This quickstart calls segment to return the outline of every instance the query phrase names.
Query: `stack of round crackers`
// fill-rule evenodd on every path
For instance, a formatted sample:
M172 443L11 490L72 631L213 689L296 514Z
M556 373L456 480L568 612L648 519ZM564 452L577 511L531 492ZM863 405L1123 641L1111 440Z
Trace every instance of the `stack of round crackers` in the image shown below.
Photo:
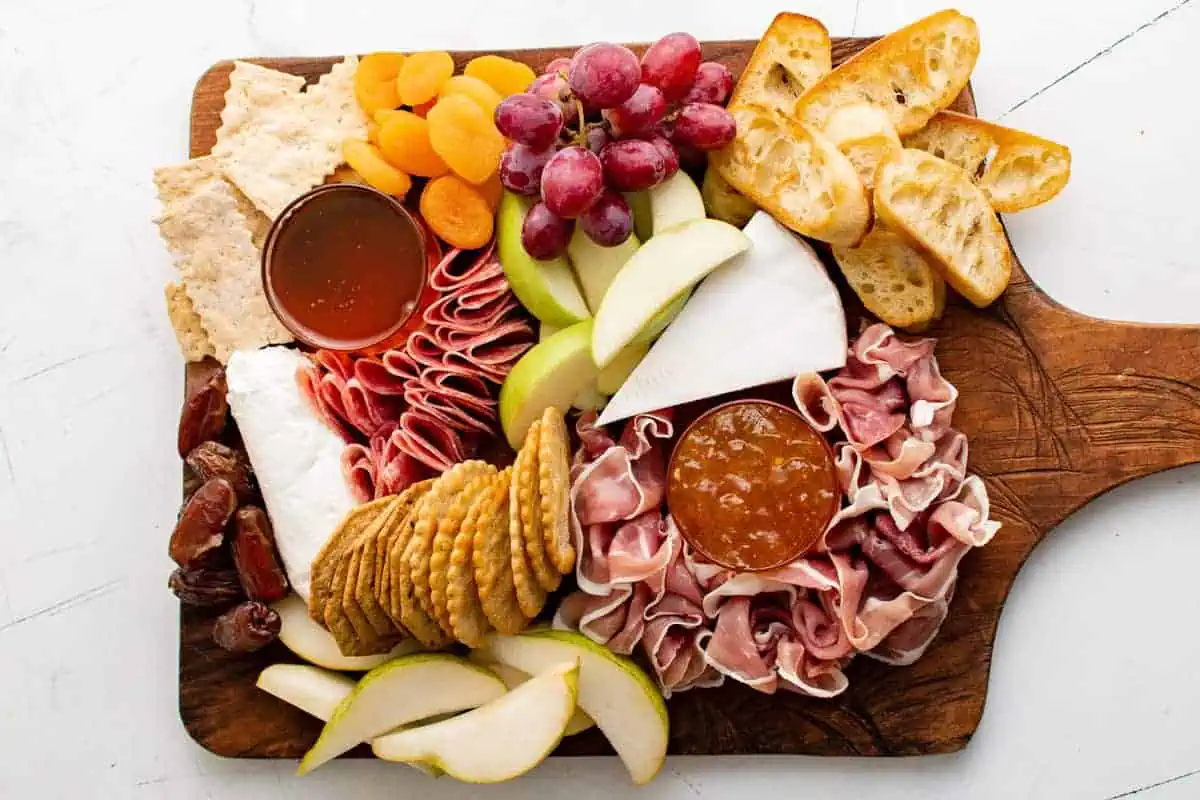
M457 464L441 476L412 485L399 495L378 499L352 509L313 561L309 612L313 619L327 627L345 655L366 655L390 651L400 639L411 636L428 649L442 648L456 641L477 648L491 629L511 635L525 628L543 609L548 595L576 565L568 522L569 444L563 412L550 408L532 425L512 467L501 470L478 459Z

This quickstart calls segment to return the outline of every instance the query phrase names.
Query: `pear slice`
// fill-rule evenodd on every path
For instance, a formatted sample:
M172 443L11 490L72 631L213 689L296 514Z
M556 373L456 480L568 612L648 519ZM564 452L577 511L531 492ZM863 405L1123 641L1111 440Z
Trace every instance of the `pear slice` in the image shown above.
M259 688L325 722L329 720L340 703L354 691L355 681L342 674L310 665L288 664L273 664L262 671L256 683Z
M489 663L490 655L487 650L474 650L469 656L471 661L485 665L500 678L511 691L531 679L530 674L505 664L494 662ZM577 706L563 733L564 737L574 735L594 727L596 723L582 709ZM476 653L483 654L482 658L476 658Z
M741 231L727 223L708 219L693 219L652 237L626 263L612 281L595 316L592 339L592 354L595 364L601 368L607 366L623 348L636 338L656 315L719 266L750 247L752 241Z
M494 701L446 721L401 731L377 738L373 743L374 754L386 760L430 765L462 781L474 783L496 783L514 778L536 767L557 745L575 709L579 670L578 661L556 664Z
M498 662L536 675L552 665L577 657L580 664L578 704L596 723L622 760L636 784L644 784L653 779L664 764L668 739L669 721L665 702L653 681L630 659L617 655L577 633L552 629L513 636L493 635L488 638L487 649Z
M387 662L366 674L334 711L317 741L301 761L297 774L304 775L362 742L402 726L436 715L478 707L504 694L505 686L491 671L457 657L444 654L424 653L406 656Z
M332 635L323 627L310 618L305 601L296 594L291 594L271 606L279 614L281 621L279 639L288 649L308 662L328 669L346 671L367 671L400 656L413 653L421 646L413 639L402 640L388 653L366 656L344 656Z

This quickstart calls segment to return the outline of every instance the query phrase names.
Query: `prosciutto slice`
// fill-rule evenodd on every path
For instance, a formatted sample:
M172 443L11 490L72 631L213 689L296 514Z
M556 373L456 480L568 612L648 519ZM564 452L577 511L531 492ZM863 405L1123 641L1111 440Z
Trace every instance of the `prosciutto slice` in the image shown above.
M571 468L570 521L577 552L578 591L561 604L554 624L575 629L621 653L643 652L666 694L734 679L765 693L785 691L830 698L848 688L847 666L859 653L895 665L911 664L927 650L948 614L961 560L970 550L987 544L997 532L982 479L967 472L967 438L951 426L957 392L938 371L932 339L905 341L884 325L867 328L850 348L846 366L827 380L819 375L798 375L792 389L798 409L815 427L836 438L835 461L844 503L812 551L781 568L759 573L739 573L705 561L692 552L664 508L665 445L674 433L668 413L634 417L616 439L587 415L576 425L580 443Z

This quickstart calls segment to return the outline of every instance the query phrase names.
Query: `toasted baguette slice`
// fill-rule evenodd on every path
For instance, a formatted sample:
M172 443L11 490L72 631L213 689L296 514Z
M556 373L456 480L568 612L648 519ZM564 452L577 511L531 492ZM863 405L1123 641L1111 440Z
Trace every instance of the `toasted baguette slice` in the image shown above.
M902 149L901 141L889 118L880 108L867 104L861 104L838 109L831 115L823 132L826 137L846 155L854 166L865 187L872 189L876 167L885 157Z
M754 203L741 194L722 178L714 167L706 170L701 189L705 209L709 217L721 220L740 228L744 227L758 209Z
M885 159L880 165L875 176L874 201L876 215L883 224L908 239L910 243L920 249L953 288L976 306L985 307L999 297L1008 284L1012 269L1012 256L1003 230L985 195L961 168L920 150L905 149Z
M975 21L951 9L937 13L886 36L842 64L819 81L796 103L794 116L819 130L824 130L832 114L838 109L867 102L885 111L899 135L904 136L921 129L936 112L950 105L966 86L979 54L980 42Z
M845 278L869 312L891 326L912 330L926 327L943 312L945 303L945 282L922 255L897 233L875 226L857 248L833 247L833 254Z
M1067 147L1031 134L954 112L942 111L933 117L927 127L905 138L905 146L926 151L957 165L972 175L991 203L994 210L1005 213L1020 211L1049 201L1065 187L1070 177L1071 155Z
M790 114L796 102L806 90L832 69L831 41L828 32L820 22L802 15L784 12L777 15L758 43L731 97L729 105L735 107L741 104L754 104Z
M834 244L852 246L862 239L870 225L871 213L869 196L849 159L824 137L809 127L789 119L783 114L766 107L744 104L731 110L737 124L737 138L730 146L710 154L710 162L733 187L795 232Z

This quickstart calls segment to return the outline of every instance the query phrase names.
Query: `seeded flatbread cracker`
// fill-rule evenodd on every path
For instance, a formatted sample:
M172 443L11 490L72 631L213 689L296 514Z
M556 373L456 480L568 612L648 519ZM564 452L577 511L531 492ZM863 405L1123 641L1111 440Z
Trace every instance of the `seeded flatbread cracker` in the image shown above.
M509 519L510 559L514 585L521 610L526 617L533 618L540 612L545 603L547 591L541 584L529 554L528 540L534 536L534 531L526 531L526 520L533 522L534 515L526 508L526 513L522 514L522 494L528 496L529 486L536 486L536 449L537 435L540 428L540 420L534 420L513 466L513 475L510 487ZM535 534L540 541L540 529Z
M525 628L530 618L523 613L515 588L510 530L510 491L514 467L508 467L499 474L494 490L494 504L488 503L489 516L484 516L482 508L477 522L471 549L471 557L479 603L489 623L498 631L505 634L515 634ZM518 551L524 563L523 547Z
M355 542L367 530L378 515L384 511L393 498L388 497L361 504L351 509L331 534L313 561L311 567L311 587L309 605L310 618L319 623L324 623L324 608L331 595L331 583L342 551L351 543Z
M410 576L418 601L428 616L441 623L432 599L429 580L433 540L437 532L441 520L449 515L459 495L477 478L494 471L494 467L482 461L467 461L456 465L439 477L419 507L417 519L410 547ZM446 633L450 633L447 625L442 628Z
M347 604L343 602L352 549L342 552L335 569L330 587L330 596L325 605L324 622L344 655L351 656L370 655L387 651L390 647L376 636L364 620L356 626L355 619L347 611Z
M405 632L399 618L392 615L390 587L391 581L391 573L388 562L394 544L403 527L404 521L421 498L426 494L433 483L432 478L409 486L397 497L398 507L395 515L385 530L377 537L374 553L370 558L364 551L364 561L360 569L360 576L373 571L373 583L372 590L378 606L398 630ZM364 578L360 577L360 585Z
M238 191L215 170L212 160L196 159L188 163L156 169L153 177L164 209L157 220L160 233L178 269L182 285L218 359L224 364L236 349L256 349L266 345L290 342L292 338L270 309L262 287L259 251L253 240L254 228L240 208Z
M416 596L409 567L416 524L421 506L429 496L428 492L416 504L403 521L389 552L387 560L390 578L389 593L389 613L418 641L427 649L441 649L451 642L451 638L421 606Z
M165 288L165 295L168 317L174 330L181 352L186 360L190 362L203 360L207 356L214 355L214 350L201 321L183 287L176 283L168 283Z
M473 553L475 539L482 524L490 524L495 516L507 509L511 468L489 477L483 489L477 494L461 524L452 544L446 568L446 599L447 611L454 638L472 648L481 647L490 628L490 624L482 606L476 583Z
M561 576L548 556L542 531L542 517L540 503L538 458L542 433L541 419L531 426L522 449L525 460L523 464L514 474L518 499L517 507L528 561L541 588L548 592L555 590L561 581Z
M376 599L375 589L378 541L393 529L399 515L406 512L400 497L396 496L360 540L356 569L353 565L349 577L352 582L346 591L351 591L358 607L378 636L382 638L394 637L401 633Z
M443 629L454 634L447 605L447 570L451 551L464 520L477 499L489 486L497 473L494 467L490 467L471 480L457 496L445 514L437 521L437 530L433 537L429 560L429 573L428 578L430 595L435 617Z
M244 62L236 62L230 80L213 155L220 159L222 172L272 220L293 200L320 183L342 163L341 146L345 138L366 139L367 118L354 97L353 78L359 60L352 55L337 64L314 85L303 91L304 79Z
M552 406L547 408L542 417L538 449L539 503L543 539L547 556L557 571L564 576L574 569L576 555L571 538L568 520L569 466L570 457L568 434L563 412Z
M363 536L344 553L341 564L336 572L334 585L335 597L331 598L330 603L340 602L343 613L354 630L355 637L363 648L371 652L383 652L376 648L381 648L386 640L378 635L358 604L356 597L358 566L361 560L362 548L370 533Z

